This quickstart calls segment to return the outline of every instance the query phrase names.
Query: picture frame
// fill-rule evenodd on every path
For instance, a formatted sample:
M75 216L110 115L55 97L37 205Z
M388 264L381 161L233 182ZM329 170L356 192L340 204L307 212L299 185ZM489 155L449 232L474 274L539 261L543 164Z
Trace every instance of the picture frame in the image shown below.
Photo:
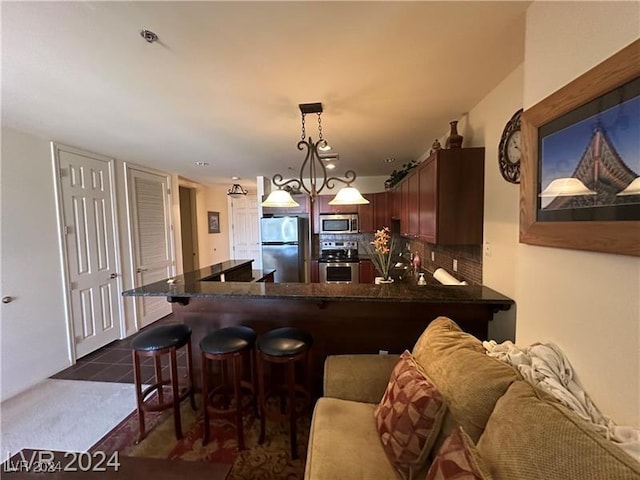
M215 212L209 211L208 214L208 231L210 234L215 233L220 233L220 216L219 212Z
M568 216L550 219L541 214L542 206L542 166L545 135L548 126L559 122L558 131L573 125L572 121L584 116L582 112L588 103L597 104L604 98L624 86L640 79L640 39L632 43L523 113L521 129L522 135L522 150L520 200L520 242L526 244L628 255L640 256L640 221L635 218L635 206L631 215L619 215L620 209L609 204L610 213L608 220L595 215L591 218L579 218L582 212L570 212Z

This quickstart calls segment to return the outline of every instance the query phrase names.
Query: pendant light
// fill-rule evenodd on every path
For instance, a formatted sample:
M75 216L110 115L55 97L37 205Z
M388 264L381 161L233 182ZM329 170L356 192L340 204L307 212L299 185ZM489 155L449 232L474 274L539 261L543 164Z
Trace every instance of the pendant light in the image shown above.
M321 117L323 110L322 103L300 104L302 130L301 139L297 145L299 150L306 150L306 154L301 166L299 177L285 181L281 174L275 174L271 182L278 187L290 186L297 190L306 192L310 197L312 202L325 188L332 189L336 181L347 185L340 190L334 199L330 201L330 205L352 205L369 203L351 183L356 179L356 173L350 169L344 174L345 178L327 177L327 170L319 155L318 150L325 151L331 148L323 137L322 130L322 121ZM272 191L261 206L286 207L298 205L287 191L281 189ZM314 143L311 137L306 137L305 123L306 115L317 113L319 140Z

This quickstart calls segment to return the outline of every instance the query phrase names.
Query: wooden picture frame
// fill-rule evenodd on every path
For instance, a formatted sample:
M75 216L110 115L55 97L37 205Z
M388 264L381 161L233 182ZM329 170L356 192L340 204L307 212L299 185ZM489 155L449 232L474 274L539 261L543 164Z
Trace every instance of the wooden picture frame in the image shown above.
M524 112L522 118L522 154L520 197L520 242L527 244L638 256L640 256L640 221L630 220L600 221L538 221L538 199L540 192L540 146L539 129L547 124L608 93L640 77L640 40L636 40L598 65L537 104Z
M220 216L219 212L213 212L209 211L208 214L208 233L212 234L213 233L220 233Z

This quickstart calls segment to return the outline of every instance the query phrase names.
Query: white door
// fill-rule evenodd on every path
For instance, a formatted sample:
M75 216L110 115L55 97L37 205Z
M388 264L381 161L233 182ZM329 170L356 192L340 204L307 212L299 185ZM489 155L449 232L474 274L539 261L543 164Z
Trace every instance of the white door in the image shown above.
M133 284L134 288L171 277L174 271L174 259L171 226L169 179L165 176L134 168L127 167L127 183L130 213L130 228L132 239ZM138 330L171 313L171 306L164 297L135 297L134 313Z
M232 254L234 259L254 259L253 269L262 269L262 262L260 246L259 227L259 216L257 199L257 195L253 194L248 194L241 197L232 198L231 203L232 239L231 243L232 247Z
M54 149L59 175L62 232L64 236L63 242L68 284L68 319L71 325L75 341L76 359L81 357L120 337L120 293L118 276L117 225L115 220L114 161L74 149L56 145Z

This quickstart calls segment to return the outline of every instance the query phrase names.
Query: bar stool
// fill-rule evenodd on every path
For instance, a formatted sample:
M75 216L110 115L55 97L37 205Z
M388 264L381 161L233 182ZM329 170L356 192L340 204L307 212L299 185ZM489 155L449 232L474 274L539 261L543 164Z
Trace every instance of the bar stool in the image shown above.
M288 417L290 425L290 442L292 459L297 459L297 436L296 421L311 405L311 353L312 337L307 333L297 328L291 327L284 327L272 330L259 337L257 344L260 418L261 424L259 443L263 443L265 439L265 428L266 416L276 416L274 412L267 412L268 397L275 390L286 393L288 400L288 406L284 396L281 396L281 409L276 418L281 419ZM286 384L273 386L269 390L265 386L265 362L277 364L284 364L286 368ZM298 361L305 361L307 368L305 386L296 382L295 368ZM296 408L296 393L301 394L304 400L300 408ZM285 405L288 410L288 416L285 410Z
M202 362L202 380L204 420L204 431L203 446L209 442L210 415L235 415L239 450L244 450L243 413L255 400L254 348L257 335L253 329L243 326L235 326L220 329L206 336L200 343ZM209 361L220 361L222 382L213 389L209 390ZM251 372L251 382L242 379L243 367L243 357L248 358ZM216 407L214 401L214 395L222 393L223 408ZM242 388L248 391L251 397L249 401L243 404ZM229 406L227 394L232 386L234 407ZM232 373L232 384L231 386L226 373L231 361Z
M182 430L180 414L180 402L189 396L192 409L196 410L194 390L191 343L191 328L183 324L171 324L156 327L143 331L132 340L134 371L134 379L136 391L138 422L139 420L139 437L136 443L140 442L146 435L144 413L151 411L162 411L173 407L174 423L176 438L182 439ZM140 371L140 356L154 358L155 383L142 390L142 381ZM187 360L187 384L182 386L181 393L177 365L177 350L186 345ZM169 355L170 379L162 379L162 355ZM157 393L157 401L149 398L153 393ZM165 401L165 393L170 393L169 399ZM169 392L165 392L164 386L169 386Z

